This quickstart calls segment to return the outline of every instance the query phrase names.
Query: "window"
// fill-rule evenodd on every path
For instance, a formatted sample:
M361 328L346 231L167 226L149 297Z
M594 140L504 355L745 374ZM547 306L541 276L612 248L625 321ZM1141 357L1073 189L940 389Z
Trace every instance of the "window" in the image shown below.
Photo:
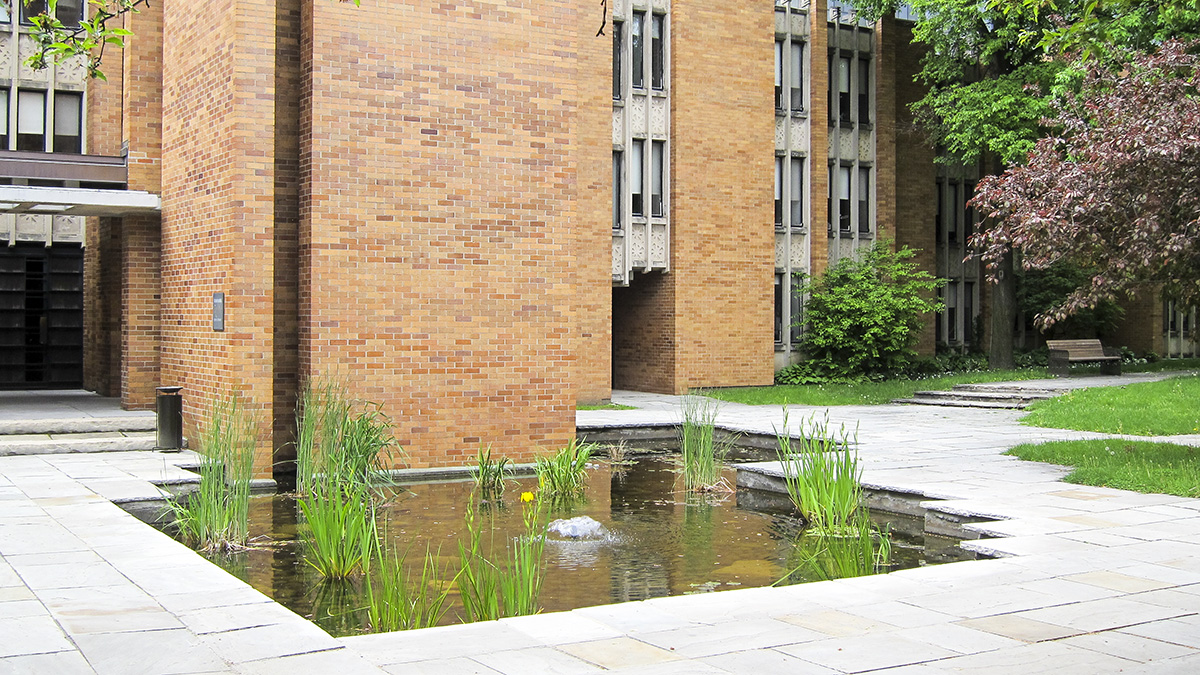
M974 340L974 324L975 320L974 311L974 282L964 282L963 303L963 316L964 320L963 339L965 343L972 343Z
M665 43L664 38L665 28L664 23L666 18L662 15L654 14L652 18L651 55L651 85L654 90L663 91L665 84Z
M784 108L783 89L784 78L783 71L783 64L784 41L776 39L775 44L775 109L781 112Z
M775 274L775 344L780 345L784 344L784 275L780 274Z
M651 216L664 216L664 141L652 141L651 146Z
M613 151L612 184L613 184L612 205L612 225L613 229L620 229L622 225L621 219L622 207L621 199L623 191L622 180L622 172L623 152L619 151Z
M25 25L31 25L31 18L46 13L47 9L45 0L32 0L27 4L22 0L18 0L21 6L20 13L20 22Z
M870 123L871 119L870 110L870 102L871 62L866 59L860 59L858 63L859 65L858 92L858 119L860 123Z
M632 54L631 65L631 77L633 89L644 89L644 41L643 36L645 12L634 12L631 29L631 50Z
M802 299L794 287L789 290L791 305L791 321L790 325L791 333L791 340L793 344L798 344L801 340L803 328Z
M614 22L613 27L613 55L612 96L614 100L622 100L622 55L623 33L624 26L623 22Z
M9 89L0 89L0 150L9 150L8 136L9 122Z
M78 93L55 92L53 152L82 154L82 95Z
M643 170L644 148L645 141L640 139L634 139L632 146L630 181L632 208L632 214L636 216L644 216L643 191Z
M952 343L957 341L958 337L957 321L958 319L958 282L951 282L946 286L947 336L948 341Z
M871 232L870 208L870 195L871 191L870 176L870 169L865 167L860 167L858 171L858 233L865 234Z
M41 152L46 150L45 135L45 113L46 93L41 91L23 91L18 91L17 130L16 150Z
M935 327L935 343L942 343L944 334L944 314L937 316L934 321ZM944 287L936 289L938 303L945 304L945 288Z
M803 158L793 156L790 160L790 223L792 227L798 229L803 227L804 221L803 201L804 183Z
M57 4L56 16L63 25L70 28L78 27L82 18L82 11L84 4L83 0L59 0Z
M939 180L936 184L936 203L935 226L935 240L940 244L943 239L944 219L944 183Z
M783 173L784 161L783 157L776 156L775 161L775 189L774 212L774 221L777 228L781 228L784 222L783 205L783 190L784 178Z
M967 182L964 187L965 193L964 198L966 203L964 223L965 225L965 237L964 241L968 240L974 235L974 225L975 217L974 208L969 202L974 198L976 185L972 182Z
M799 42L791 42L789 63L791 71L790 81L791 110L796 111L804 110L803 78L803 58L804 44Z
M851 167L839 167L838 180L839 208L839 230L842 232L851 232L851 182L852 174Z
M950 214L949 233L949 243L957 243L961 229L960 190L960 184L956 181L951 181L948 185L948 193Z
M0 3L0 23L11 23L11 17L7 3Z
M837 60L837 82L838 90L837 113L837 119L847 123L851 121L851 59L847 57L842 57Z

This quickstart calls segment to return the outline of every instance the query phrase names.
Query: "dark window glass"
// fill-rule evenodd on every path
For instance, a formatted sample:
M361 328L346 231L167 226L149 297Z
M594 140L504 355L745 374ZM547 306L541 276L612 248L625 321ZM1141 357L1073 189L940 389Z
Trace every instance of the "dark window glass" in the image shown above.
M790 291L791 315L791 322L790 326L791 332L791 340L794 344L799 343L803 332L803 325L802 302L801 296L792 288Z
M803 79L803 43L793 42L791 45L790 56L790 64L791 74L790 79L791 109L795 111L804 109Z
M871 231L870 208L870 170L867 168L860 168L858 172L859 181L858 188L858 233L868 233Z
M957 181L952 181L948 184L949 210L950 215L949 240L952 243L958 243L961 228L961 203L959 198L961 186Z
M859 63L858 98L858 118L861 123L869 123L871 120L870 109L870 89L871 75L870 60L861 59Z
M851 167L840 167L839 174L839 183L838 187L839 195L839 230L842 232L851 232Z
M45 92L39 91L18 91L17 127L17 150L38 152L45 151Z
M935 240L940 244L943 239L944 205L944 185L940 180L936 184L936 204L935 227Z
M630 172L631 206L632 214L636 216L644 216L643 189L643 182L644 140L635 139L632 144L632 151Z
M974 233L975 215L974 207L969 202L974 198L975 192L975 183L970 182L965 185L965 194L964 198L967 204L965 211L965 236L968 241Z
M790 223L793 228L802 228L804 223L803 196L804 188L803 158L793 157L790 161L791 166L790 183Z
M621 202L622 198L622 169L623 153L619 151L613 151L612 181L613 185L612 204L612 227L620 230L622 222L621 216L622 208Z
M631 29L631 74L632 86L637 89L644 88L644 51L643 36L645 12L634 12Z
M778 110L784 110L783 89L784 78L783 75L783 66L784 68L783 56L784 42L781 40L776 40L775 45L775 108Z
M20 21L22 24L31 25L30 18L46 13L47 9L45 0L33 0L26 5L24 0L14 0L21 5L20 16Z
M958 282L952 282L947 285L947 298L946 302L947 308L947 340L952 343L958 340L958 306Z
M780 274L775 274L775 344L780 345L784 344L784 275Z
M56 14L60 22L67 27L78 27L82 18L83 0L58 0Z
M53 152L81 154L82 150L82 95L77 93L67 93L59 92L55 94Z
M837 81L838 91L838 119L843 122L851 122L851 87L850 83L851 77L851 59L843 57L838 59Z
M9 150L8 140L9 116L9 89L0 89L0 150Z
M965 343L972 343L974 340L974 323L975 319L974 310L974 282L964 282L963 307L963 315L964 319L963 338Z
M652 18L652 36L651 49L652 72L651 85L654 90L663 90L665 85L665 19L663 15L654 14Z
M624 24L621 22L615 22L613 26L613 59L612 96L614 100L622 100L622 44Z
M651 216L664 216L664 141L651 141Z
M774 211L774 222L777 227L782 227L784 221L783 214L783 186L784 182L783 169L783 157L775 157L775 188Z

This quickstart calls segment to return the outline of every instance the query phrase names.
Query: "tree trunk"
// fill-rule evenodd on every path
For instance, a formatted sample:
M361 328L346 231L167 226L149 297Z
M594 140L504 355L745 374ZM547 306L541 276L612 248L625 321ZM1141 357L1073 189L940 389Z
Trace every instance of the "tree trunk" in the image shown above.
M1013 330L1016 312L1015 277L1013 270L1013 254L1011 250L1003 259L997 272L997 282L991 285L991 312L989 366L994 369L1012 369L1015 365L1014 359Z

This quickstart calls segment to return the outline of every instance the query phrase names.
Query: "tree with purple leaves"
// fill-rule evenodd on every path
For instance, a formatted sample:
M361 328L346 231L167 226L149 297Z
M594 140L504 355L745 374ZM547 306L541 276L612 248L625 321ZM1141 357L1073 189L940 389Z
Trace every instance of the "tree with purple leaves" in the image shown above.
M974 204L992 220L972 241L993 276L1008 252L1019 249L1021 264L1027 269L1044 269L1062 260L1091 272L1089 281L1073 291L1064 301L1038 317L1039 326L1049 326L1072 314L1144 288L1162 286L1165 295L1187 305L1200 301L1200 97L1197 90L1198 43L1168 41L1152 54L1135 54L1121 69L1090 62L1077 93L1057 99L1045 124L1052 132L1037 142L1026 163L981 181Z

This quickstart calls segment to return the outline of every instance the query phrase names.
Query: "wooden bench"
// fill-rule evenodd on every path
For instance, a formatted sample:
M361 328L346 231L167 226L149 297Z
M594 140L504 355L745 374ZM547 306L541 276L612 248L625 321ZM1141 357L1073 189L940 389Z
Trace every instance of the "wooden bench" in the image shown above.
M1048 367L1051 376L1068 376L1071 363L1084 363L1097 362L1101 363L1101 373L1107 375L1121 375L1121 357L1118 350L1103 347L1099 339L1083 339L1081 340L1047 340L1046 345L1049 350Z

